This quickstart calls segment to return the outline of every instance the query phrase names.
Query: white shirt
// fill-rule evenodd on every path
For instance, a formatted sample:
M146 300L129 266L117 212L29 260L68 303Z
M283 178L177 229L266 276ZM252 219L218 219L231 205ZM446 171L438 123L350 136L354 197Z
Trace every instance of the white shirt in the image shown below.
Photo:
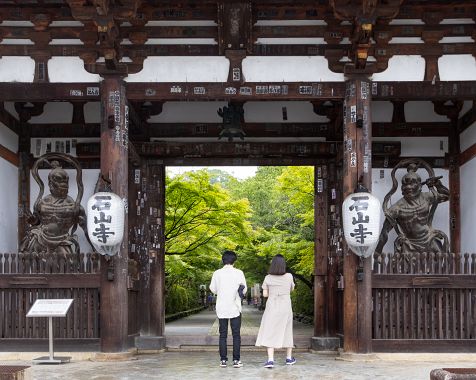
M242 271L233 267L232 265L224 265L224 267L214 272L212 278L209 288L213 293L217 294L216 309L217 318L226 318L228 319L238 317L241 312L241 300L238 293L238 289L241 284L245 286L243 293L246 293L247 290L245 277Z

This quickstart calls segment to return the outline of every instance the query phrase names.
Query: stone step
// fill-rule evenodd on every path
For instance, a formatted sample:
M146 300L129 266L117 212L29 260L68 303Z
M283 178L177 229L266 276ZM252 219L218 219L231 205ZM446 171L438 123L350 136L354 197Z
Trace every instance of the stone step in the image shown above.
M212 346L218 347L219 341L219 337L216 335L167 335L165 345L167 349L179 349L183 346L186 347L199 346L203 347ZM311 346L311 337L307 336L298 336L294 336L294 344L296 348L308 350ZM241 345L243 348L247 347L256 348L255 344L256 340L256 335L241 335ZM232 346L232 337L228 336L227 344Z

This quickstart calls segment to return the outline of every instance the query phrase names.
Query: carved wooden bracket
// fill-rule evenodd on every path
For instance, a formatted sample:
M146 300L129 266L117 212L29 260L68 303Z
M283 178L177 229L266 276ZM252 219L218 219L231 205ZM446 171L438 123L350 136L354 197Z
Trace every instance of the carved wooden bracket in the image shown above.
M218 4L218 36L219 54L223 55L227 49L238 50L244 50L250 54L252 51L252 9L250 1L235 1L231 2L222 0Z
M84 0L67 0L70 7L74 19L85 23L85 30L80 34L80 38L86 46L90 47L90 51L82 52L79 56L84 60L86 70L90 72L105 75L115 74L122 75L140 71L145 57L139 54L131 58L133 64L129 65L121 62L123 55L120 43L122 38L120 34L120 26L121 22L127 21L133 24L143 24L144 19L141 14L138 18L137 10L141 3L141 0L123 0L118 3L105 0L93 0L92 2ZM142 45L147 40L147 36L132 33L132 43L140 42ZM98 63L97 58L104 57L104 63Z
M32 117L41 115L44 111L44 107L46 103L42 102L29 103L23 102L15 102L14 107L19 116L20 122L25 123L29 121Z
M374 35L374 27L378 20L389 20L394 18L398 13L403 0L330 0L330 4L333 9L334 15L337 19L352 22L354 27L352 37L352 47L347 57L352 61L347 66L351 65L354 67L345 69L347 73L354 73L361 70L363 74L381 71L387 67L388 62L388 58L386 53L380 55L382 63L372 65L372 69L366 70L372 38L375 40ZM385 40L388 42L389 36L381 36L380 43ZM376 57L378 63L380 58Z

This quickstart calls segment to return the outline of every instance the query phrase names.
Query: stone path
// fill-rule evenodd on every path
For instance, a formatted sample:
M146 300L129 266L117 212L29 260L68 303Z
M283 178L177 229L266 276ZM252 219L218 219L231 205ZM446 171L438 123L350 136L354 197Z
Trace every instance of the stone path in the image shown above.
M32 380L149 380L153 379L168 380L210 380L217 379L226 380L230 379L237 380L273 379L294 380L311 380L315 379L324 380L402 380L406 379L417 380L429 380L431 370L436 368L453 367L471 367L475 362L454 362L452 357L447 357L443 354L437 354L420 361L412 361L408 355L405 360L380 360L368 362L364 361L351 362L336 360L336 356L307 353L297 353L297 363L293 366L284 366L282 352L276 356L277 365L272 369L264 369L265 352L246 352L242 354L243 367L238 369L230 367L222 368L218 367L218 353L206 352L166 352L158 355L140 355L136 361L102 363L89 361L77 362L55 366L49 365L36 365L31 368ZM20 362L16 364L30 364L24 362Z
M243 349L242 354L243 368L236 369L231 367L223 368L218 367L218 351L217 346L196 347L188 350L182 349L151 355L137 355L136 360L121 362L97 362L86 360L95 352L69 352L74 357L71 363L59 365L32 365L28 355L34 355L26 348L10 345L11 352L0 352L0 365L30 365L31 380L148 380L154 379L167 380L193 380L226 379L241 380L261 379L306 380L314 379L325 380L367 380L371 379L394 380L410 379L415 380L429 380L431 370L438 368L470 368L475 366L476 354L376 354L368 356L314 353L296 349L297 364L293 366L284 366L284 352L279 351L275 353L276 366L272 369L262 368L267 355L263 349L255 351ZM166 336L180 338L180 333L184 336L197 335L205 335L215 342L217 338L216 316L214 311L206 311L166 325ZM252 307L245 306L243 312L243 325L242 334L251 339L251 346L261 318L261 313ZM295 323L295 336L310 337L312 333L312 326ZM59 350L54 353L58 356L69 356L66 352ZM7 360L8 355L15 360Z

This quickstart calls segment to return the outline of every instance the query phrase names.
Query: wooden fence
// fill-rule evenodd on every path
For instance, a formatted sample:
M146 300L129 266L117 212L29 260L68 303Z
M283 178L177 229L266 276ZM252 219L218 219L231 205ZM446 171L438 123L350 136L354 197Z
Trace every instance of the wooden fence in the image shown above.
M444 254L424 253L407 256L379 254L375 254L372 281L373 315L373 347L375 351L385 350L394 351L423 348L427 349L433 344L446 351L449 347L459 351L476 347L475 343L476 333L476 254Z
M88 338L99 338L99 290L100 284L99 259L97 255L89 253L64 257L52 256L47 257L35 254L0 253L0 316L0 339L27 338L48 338L47 318L26 318L26 314L36 299L57 298L70 298L75 299L66 318L59 318L54 325L54 334L55 338L83 339Z

